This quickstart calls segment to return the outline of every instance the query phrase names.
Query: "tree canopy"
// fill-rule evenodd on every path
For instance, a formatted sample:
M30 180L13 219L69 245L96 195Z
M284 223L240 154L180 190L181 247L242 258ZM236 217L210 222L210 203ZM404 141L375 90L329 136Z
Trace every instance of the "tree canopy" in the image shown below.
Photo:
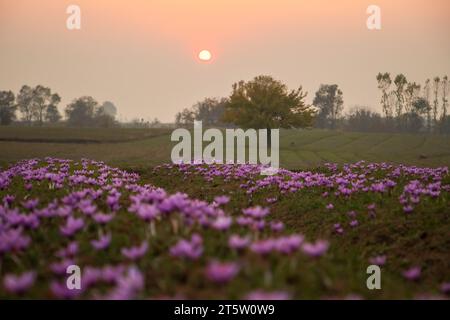
M223 122L228 123L232 123L240 127L247 128L263 129L284 128L296 128L310 126L314 115L313 110L304 101L307 94L303 91L301 86L295 90L288 90L286 85L270 76L263 75L255 77L253 80L247 82L243 81L233 84L232 88L232 92L225 107L225 111L222 118Z

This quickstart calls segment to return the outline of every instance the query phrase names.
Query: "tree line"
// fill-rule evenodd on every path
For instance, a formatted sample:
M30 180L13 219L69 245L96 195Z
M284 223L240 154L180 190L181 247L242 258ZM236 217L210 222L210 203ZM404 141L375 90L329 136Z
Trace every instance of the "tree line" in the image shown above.
M194 120L202 121L205 125L238 126L246 128L288 128L311 127L352 131L379 132L405 132L416 133L421 132L450 133L450 117L448 113L448 76L441 78L436 77L433 81L427 80L423 89L416 82L408 82L403 74L397 75L392 81L389 73L379 73L376 78L381 94L382 113L375 112L364 106L357 106L352 108L344 114L344 102L343 93L337 84L321 84L313 99L312 106L305 103L306 94L300 86L298 90L288 90L286 85L270 76L259 76L247 82L243 81L233 84L230 96L225 98L207 98L197 103L190 108L185 108L175 116L175 121L178 126L190 126Z
M0 125L8 125L14 122L19 122L26 125L50 125L62 122L62 116L58 109L61 100L60 96L49 88L41 85L34 87L24 85L17 94L11 91L0 91ZM66 117L65 124L69 126L85 127L89 126L108 127L114 126L116 122L115 118L117 113L117 109L115 105L108 101L100 104L93 98L89 96L83 96L75 99L66 106L64 112Z

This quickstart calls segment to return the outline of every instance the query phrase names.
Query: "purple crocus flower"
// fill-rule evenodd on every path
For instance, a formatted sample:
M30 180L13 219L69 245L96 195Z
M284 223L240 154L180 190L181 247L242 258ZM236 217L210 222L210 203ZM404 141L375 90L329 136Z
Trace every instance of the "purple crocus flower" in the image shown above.
M419 279L421 275L421 268L417 266L413 267L412 267L404 271L402 274L406 279L413 281L415 281Z
M378 255L380 256L376 256L369 259L369 262L374 265L382 266L385 265L386 261L386 256L384 255Z
M231 235L229 238L228 243L229 247L236 250L241 250L247 247L250 243L250 238L248 237L241 237L238 235Z
M331 203L330 203L326 205L326 209L329 210L333 210L334 209L334 205Z
M217 196L214 198L214 202L218 205L221 206L219 205L224 205L228 203L229 203L230 199L230 197L223 195L221 196Z
M12 293L19 294L26 292L29 288L31 288L35 281L36 277L36 273L34 271L31 271L23 273L21 275L17 275L9 274L6 275L3 280L3 284L6 290Z
M232 223L232 218L228 216L220 216L211 224L212 228L213 228L217 230L225 230L229 229Z
M107 234L99 237L99 239L95 239L91 241L91 243L92 247L96 250L103 250L107 248L110 244L111 240L111 234Z
M442 283L440 288L441 292L445 294L449 294L450 292L450 282L444 282L446 283Z
M72 299L77 297L82 293L82 289L69 289L65 281L61 282L54 280L56 281L52 281L50 285L50 289L52 293L56 298L61 299Z
M101 224L106 224L112 220L115 216L114 214L109 214L99 213L95 213L92 218L98 223Z
M84 220L81 218L75 218L71 216L69 216L67 220L65 225L60 227L60 231L64 236L68 236L68 237L72 236L77 232L81 230L84 226Z
M290 294L284 291L278 291L268 292L260 290L256 290L251 292L246 295L245 299L248 300L289 300L291 296L290 295Z
M136 212L139 217L145 221L150 221L155 219L159 214L160 213L158 209L155 205L146 204L142 204L137 208L137 212Z
M359 224L358 220L354 219L356 220L352 220L349 224L351 227L355 227L359 225Z
M144 256L146 253L148 249L148 245L147 241L144 241L140 246L127 248L122 248L121 253L123 254L122 255L131 260L136 260Z
M314 257L319 257L326 253L327 249L328 251L329 244L327 241L323 240L318 240L315 244L309 243L304 243L302 246L302 251L309 256Z
M260 206L255 206L257 207L252 207L245 209L242 210L242 212L246 215L254 218L259 219L263 218L269 214L269 208L264 208Z
M175 257L187 258L193 260L198 259L202 255L203 251L203 240L199 235L195 234L191 236L191 241L183 239L179 240L176 245L172 246L170 249L170 254Z
M270 226L271 230L275 232L279 232L283 231L284 227L283 221L282 223L281 221L275 222L276 221L272 222L271 221Z
M232 262L226 263L221 263L216 261L212 261L214 262L209 263L205 271L206 277L211 281L216 283L223 284L228 282L235 277L238 273L240 268L236 263Z

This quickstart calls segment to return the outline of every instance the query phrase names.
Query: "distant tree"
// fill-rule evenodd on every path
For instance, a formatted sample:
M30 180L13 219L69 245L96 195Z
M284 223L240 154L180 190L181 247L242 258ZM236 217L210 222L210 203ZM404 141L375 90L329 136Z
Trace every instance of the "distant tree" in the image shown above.
M60 121L62 117L60 113L55 105L49 105L47 108L45 116L45 120L50 123L56 123Z
M415 82L410 82L406 84L405 95L405 111L407 112L411 112L413 107L413 103L416 101L419 96L421 88L421 86Z
M343 109L343 94L336 84L330 85L324 85L322 84L319 89L316 93L313 101L313 105L319 110L316 119L316 123L318 127L329 128L335 129L337 121Z
M50 101L46 109L45 114L45 121L49 122L50 123L55 123L61 120L62 117L57 107L61 100L60 96L57 94L52 94L50 98Z
M31 123L33 116L33 97L34 95L33 90L30 86L26 85L24 85L20 90L16 100L17 100L17 104L18 108L22 115L22 120L23 120L28 123Z
M38 85L33 89L32 94L33 94L32 99L32 106L33 114L36 118L37 122L42 125L44 121L45 111L50 104L50 101L53 100L52 97L51 89L40 85ZM55 101L59 99L54 99Z
M219 98L207 98L194 105L193 109L194 113L195 120L202 121L206 125L215 125L220 124L223 114L225 110L225 107L228 102L226 98L217 99Z
M150 124L150 127L155 128L160 126L161 125L161 121L157 118L156 117L150 122L149 126Z
M114 127L116 123L115 118L109 111L105 110L104 106L103 105L95 109L93 123L95 126L107 128Z
M394 90L397 101L396 102L396 106L395 111L397 119L400 119L401 116L404 111L405 95L404 97L405 86L407 85L407 81L406 77L402 74L400 74L395 77L394 82L395 86L396 86L395 90Z
M409 112L407 113L403 113L399 118L399 130L403 132L416 133L420 131L423 126L423 119L421 116L414 112Z
M186 126L189 125L193 124L193 123L195 119L195 113L194 111L187 108L186 108L179 112L177 113L175 119L175 123L178 125Z
M101 106L100 108L102 108L104 114L106 114L110 116L115 119L115 118L117 114L117 108L113 103L109 101L105 101Z
M431 91L430 79L427 79L425 82L424 91L423 96L425 100L426 100L429 107L427 110L426 117L427 127L427 131L430 132L431 130L431 109L432 111L430 100L430 89Z
M433 121L435 128L437 127L438 123L439 103L438 97L439 98L440 79L439 77L435 77L433 80L433 94L434 98L433 105Z
M349 131L370 132L379 132L384 130L383 119L379 113L373 112L366 107L361 107L357 106L351 110L347 116L346 126Z
M80 127L93 125L94 116L98 102L93 98L89 96L84 96L74 100L66 107L65 111L68 125L73 126L78 126Z
M270 129L283 128L296 128L310 126L312 123L314 112L304 101L307 94L303 91L301 86L295 90L288 90L286 85L270 76L256 76L254 79L247 82L243 81L233 84L231 95L225 109L222 119L223 122L233 124L243 128L268 129L268 134L267 138L269 147L271 140Z
M450 134L450 115L447 115L441 119L440 128L440 132L443 134Z
M378 83L378 89L380 89L382 93L381 102L382 108L385 115L385 117L389 118L393 116L392 105L390 104L389 95L389 89L392 83L392 81L389 73L385 72L387 73L379 73L376 78Z
M448 77L446 76L444 76L441 82L442 90L442 114L441 118L443 119L446 118L448 109L448 90L449 84Z
M425 98L420 97L413 100L412 105L411 112L415 113L420 116L422 116L428 114L431 107L429 103Z
M7 125L11 124L14 119L15 121L15 112L16 108L15 103L15 97L13 92L11 91L0 91L0 125Z

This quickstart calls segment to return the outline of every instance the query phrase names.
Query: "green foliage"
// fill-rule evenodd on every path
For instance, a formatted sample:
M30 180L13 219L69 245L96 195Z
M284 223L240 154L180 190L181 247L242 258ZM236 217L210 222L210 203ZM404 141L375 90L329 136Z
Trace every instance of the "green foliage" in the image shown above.
M259 76L248 82L243 81L233 84L233 90L223 116L222 120L227 123L231 123L243 128L253 128L257 129L264 128L297 128L310 126L314 115L313 110L303 101L306 96L301 87L296 90L289 91L286 85L279 81L269 76Z
M9 125L15 118L15 108L16 110L15 101L15 97L13 92L11 91L0 91L0 125Z
M316 126L323 128L336 128L336 123L342 112L343 108L343 94L336 84L332 85L324 85L322 84L319 89L316 93L313 102L313 104L319 111L316 118Z

